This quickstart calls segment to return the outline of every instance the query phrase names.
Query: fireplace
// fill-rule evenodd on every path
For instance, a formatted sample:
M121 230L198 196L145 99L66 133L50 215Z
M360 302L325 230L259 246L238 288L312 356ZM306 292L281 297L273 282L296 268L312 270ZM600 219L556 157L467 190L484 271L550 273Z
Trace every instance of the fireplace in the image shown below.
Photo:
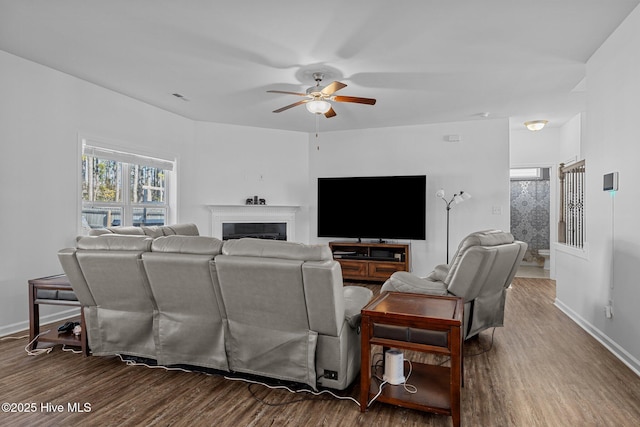
M212 236L224 240L231 238L248 237L254 237L281 240L295 241L295 225L296 213L300 207L296 206L254 205L208 205L212 218L211 228Z
M248 223L242 222L231 222L222 224L222 240L236 239L241 238L248 237L273 240L287 240L286 223L281 222L277 223L261 223L252 222Z

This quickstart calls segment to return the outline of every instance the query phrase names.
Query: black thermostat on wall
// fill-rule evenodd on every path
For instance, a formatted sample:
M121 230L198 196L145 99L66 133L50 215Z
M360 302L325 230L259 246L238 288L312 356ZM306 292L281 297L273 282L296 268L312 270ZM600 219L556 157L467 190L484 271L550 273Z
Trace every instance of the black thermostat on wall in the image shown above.
M618 172L613 172L611 173L605 174L603 177L603 191L617 191L618 189Z

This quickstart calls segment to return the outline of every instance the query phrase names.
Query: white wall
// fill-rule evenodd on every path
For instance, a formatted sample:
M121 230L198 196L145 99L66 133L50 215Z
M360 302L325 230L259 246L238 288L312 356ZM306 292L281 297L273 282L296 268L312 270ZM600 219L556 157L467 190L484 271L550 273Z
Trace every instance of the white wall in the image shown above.
M246 199L255 195L265 199L268 205L293 205L302 207L296 216L296 241L308 242L307 195L308 167L307 152L307 133L292 132L201 122L197 122L196 127L195 138L181 162L182 196L181 212L199 225L202 234L212 235L210 210L205 205L220 204L244 204Z
M640 172L637 163L640 154L638 118L640 114L640 57L637 53L640 49L640 8L636 8L587 63L587 113L586 134L583 139L582 152L586 161L586 227L588 250L582 257L571 253L557 252L557 304L640 374L640 287L637 282L640 275L640 229L637 225L640 202L638 187ZM602 191L603 174L618 170L620 178L620 189L615 196ZM612 319L605 319L604 307L612 299L614 315Z
M580 146L583 122L582 118L583 114L578 114L560 127L547 127L540 131L532 132L522 126L522 130L512 130L510 134L510 168L529 167L550 167L550 241L551 245L550 268L550 277L555 279L556 261L556 252L554 243L557 242L558 204L558 168L560 163L568 164L580 160Z
M0 188L2 239L0 254L0 335L28 328L27 279L62 273L56 254L59 249L74 245L79 223L79 135L95 137L143 153L160 153L178 158L178 216L171 217L174 222L195 222L205 236L210 233L210 217L204 205L211 203L242 203L244 198L258 194L273 204L302 204L306 199L306 184L308 179L307 134L201 123L197 123L51 69L0 51L0 91L3 95L0 104ZM304 205L296 235L303 241L308 239L306 209ZM43 305L42 312L49 320L59 311Z
M470 232L490 228L509 229L509 145L508 122L505 118L492 120L461 122L430 125L320 133L319 138L312 134L309 138L310 181L309 185L310 227L311 240L324 242L331 239L317 239L316 199L317 195L316 181L318 177L427 174L427 210L426 241L411 241L413 271L419 275L426 275L435 265L446 262L446 211L444 202L434 196L438 189L444 188L449 198L461 189L472 194L472 199L453 207L450 213L450 257L454 253L460 240ZM446 135L461 135L462 142L445 142ZM493 214L493 207L499 208L502 214Z
M0 67L2 74L0 89L4 95L0 104L0 138L3 152L0 158L1 218L3 241L0 251L0 285L3 295L0 301L0 333L26 328L27 314L27 279L62 273L56 254L59 249L73 245L78 228L78 133L86 131L123 143L128 143L141 150L152 146L163 152L170 152L173 144L192 137L192 124L187 120L30 62L0 51ZM51 309L43 307L44 314L51 313Z
M78 176L79 172L78 141L79 131L97 135L143 150L151 148L178 155L174 148L179 147L181 142L193 139L193 123L188 120L4 52L0 51L0 91L3 95L0 104L0 188L2 240L0 247L0 335L28 328L27 279L62 273L56 254L60 248L73 246L78 229ZM43 306L44 315L54 311Z
M582 122L582 114L578 114L560 127L546 127L540 131L533 132L528 130L523 126L521 130L512 130L510 134L510 163L512 167L542 166L557 165L562 162L566 164L579 160Z

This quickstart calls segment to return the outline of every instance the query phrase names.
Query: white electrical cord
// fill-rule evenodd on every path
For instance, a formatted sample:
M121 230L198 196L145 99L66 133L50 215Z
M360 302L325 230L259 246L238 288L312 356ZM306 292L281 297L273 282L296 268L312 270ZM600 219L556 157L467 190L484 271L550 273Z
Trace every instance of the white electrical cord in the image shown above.
M152 369L163 369L169 371L178 371L190 373L196 372L211 376L211 374L205 372L193 371L181 368L175 367L167 367L159 365L154 366L146 364L123 358L121 354L116 354L120 359L123 362L128 366L141 366L146 367Z
M226 376L222 377L228 380L245 382L251 384L261 385L271 389L283 389L288 391L291 393L308 393L317 396L324 394L328 394L337 399L344 400L350 400L354 402L359 406L360 406L358 401L352 397L348 396L339 396L328 390L322 390L318 392L311 390L303 389L297 390L293 390L285 386L275 386L260 382L242 378L238 378ZM183 368L168 367L157 365L159 366L154 366L143 363L135 362L135 361L123 358L121 354L117 354L121 361L125 363L128 366L143 366L149 368L156 368L172 371L179 371L191 373L202 373L209 376L213 374L199 371L188 370Z
M264 383L246 379L224 376L225 379L235 381L241 381L246 382L251 384L255 384L262 385L271 389L283 389L288 391L291 393L308 393L313 395L318 396L325 393L330 395L340 400L350 400L354 402L359 406L360 406L358 401L352 397L348 396L339 396L328 390L322 390L318 392L311 390L303 389L297 390L293 390L285 386L274 386Z
M43 354L47 354L50 353L53 349L53 347L43 348L40 349L36 348L32 350L29 350L29 346L30 346L42 335L46 334L50 332L50 330L46 330L46 331L40 333L31 341L24 347L25 350L29 356L35 356Z
M367 407L367 408L380 396L382 392L383 386L387 384L387 381L383 381L379 386L379 389L377 394L368 402Z
M67 352L71 352L75 354L80 354L83 352L80 350L75 350L71 348L67 348L66 345L63 345L62 347L62 351Z
M0 341L9 340L16 340L21 339L28 338L28 335L23 335L21 336L8 336L0 338Z
M402 360L409 363L409 371L405 380L402 384L404 390L408 393L413 394L417 393L417 387L411 384L407 383L411 375L412 371L412 362L408 359ZM388 384L388 381L382 381L379 386L378 393L367 403L367 409L382 393L383 387ZM376 376L376 379L380 380L380 378ZM374 364L374 367L378 366ZM374 358L376 355L374 353Z

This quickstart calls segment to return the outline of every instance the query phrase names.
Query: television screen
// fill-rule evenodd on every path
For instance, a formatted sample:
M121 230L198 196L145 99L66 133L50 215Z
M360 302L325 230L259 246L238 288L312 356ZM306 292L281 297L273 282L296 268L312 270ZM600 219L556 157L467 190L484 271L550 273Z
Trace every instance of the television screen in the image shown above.
M318 237L352 238L398 239L425 240L426 223L426 175L417 176L385 176L363 177L318 178Z

